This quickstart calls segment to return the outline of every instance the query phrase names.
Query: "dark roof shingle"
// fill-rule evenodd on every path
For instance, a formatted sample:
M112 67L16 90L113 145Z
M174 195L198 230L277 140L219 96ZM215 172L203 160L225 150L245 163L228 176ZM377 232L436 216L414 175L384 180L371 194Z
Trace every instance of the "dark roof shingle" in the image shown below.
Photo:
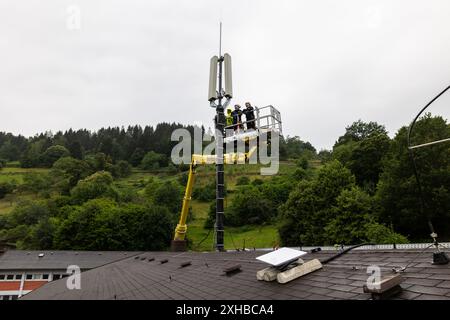
M182 253L160 252L149 252L140 255L147 258L154 257L154 261L129 258L82 273L81 290L67 290L64 279L47 284L43 287L23 297L23 299L161 299L208 299L212 300L235 299L249 300L254 299L370 299L370 294L363 293L362 287L368 276L367 267L371 265L379 265L383 275L393 273L392 268L403 266L410 262L410 267L401 275L405 280L402 284L403 292L394 298L399 299L450 299L449 277L450 269L448 265L442 266L431 265L431 250L417 257L418 250L354 250L328 263L321 269L285 284L256 280L256 272L268 266L254 258L265 253L260 251L220 253L216 252L206 253L190 252ZM323 251L303 256L305 261L313 258L323 259L335 255L335 251ZM228 276L223 271L228 265L241 264L241 272ZM191 265L181 269L180 264L191 260ZM162 259L169 259L168 263L160 264Z

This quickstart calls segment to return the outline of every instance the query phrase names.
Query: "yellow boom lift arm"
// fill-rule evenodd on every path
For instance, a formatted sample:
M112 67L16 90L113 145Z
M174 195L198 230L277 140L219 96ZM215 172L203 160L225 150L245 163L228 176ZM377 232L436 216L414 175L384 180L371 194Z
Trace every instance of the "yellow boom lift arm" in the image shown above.
M189 171L188 179L185 191L179 222L176 227L175 231L174 240L182 241L186 239L185 238L187 230L187 226L186 222L192 197L192 193L195 179L195 170L197 165L216 164L216 155L203 155L193 154L190 166ZM258 147L254 146L246 153L232 153L224 154L224 164L247 163L252 156L256 151Z

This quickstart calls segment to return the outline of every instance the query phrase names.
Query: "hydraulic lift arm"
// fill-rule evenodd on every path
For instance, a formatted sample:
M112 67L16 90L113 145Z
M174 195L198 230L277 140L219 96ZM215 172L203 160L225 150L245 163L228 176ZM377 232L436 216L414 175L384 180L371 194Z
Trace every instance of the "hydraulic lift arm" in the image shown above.
M187 229L187 223L186 225L187 217L189 212L189 208L192 197L192 193L195 179L195 169L198 164L215 164L216 155L205 156L207 155L199 155L193 154L192 159L189 170L188 179L183 200L182 208L180 216L179 222L176 227L175 231L174 240L185 240ZM234 153L224 154L224 164L230 164L234 163L242 161L246 164L256 151L258 147L254 146L246 153Z
M190 200L191 202L193 186L195 178L195 169L196 165L193 160L190 165L187 184L183 201L181 213L179 221L175 230L174 240L185 240L186 230L187 232L187 227L186 222L189 210Z

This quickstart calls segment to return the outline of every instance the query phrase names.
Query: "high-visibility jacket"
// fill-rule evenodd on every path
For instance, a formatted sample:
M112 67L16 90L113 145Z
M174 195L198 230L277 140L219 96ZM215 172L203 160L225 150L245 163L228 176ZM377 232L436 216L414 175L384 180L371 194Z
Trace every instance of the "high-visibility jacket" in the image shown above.
M233 117L231 115L227 115L226 118L226 125L229 126L233 125Z

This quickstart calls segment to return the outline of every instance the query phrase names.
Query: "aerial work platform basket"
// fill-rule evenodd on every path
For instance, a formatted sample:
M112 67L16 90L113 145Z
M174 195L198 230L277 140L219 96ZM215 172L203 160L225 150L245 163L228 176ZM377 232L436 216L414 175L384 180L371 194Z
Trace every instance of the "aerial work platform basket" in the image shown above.
M274 132L278 133L281 137L282 133L282 126L281 115L279 111L271 105L269 105L261 108L255 107L255 120L251 120L256 122L256 129L246 129L247 125L250 121L246 121L239 124L235 130L236 125L225 126L226 134L228 133L224 139L224 143L228 143L240 140L248 140L255 139L264 134L268 134Z

